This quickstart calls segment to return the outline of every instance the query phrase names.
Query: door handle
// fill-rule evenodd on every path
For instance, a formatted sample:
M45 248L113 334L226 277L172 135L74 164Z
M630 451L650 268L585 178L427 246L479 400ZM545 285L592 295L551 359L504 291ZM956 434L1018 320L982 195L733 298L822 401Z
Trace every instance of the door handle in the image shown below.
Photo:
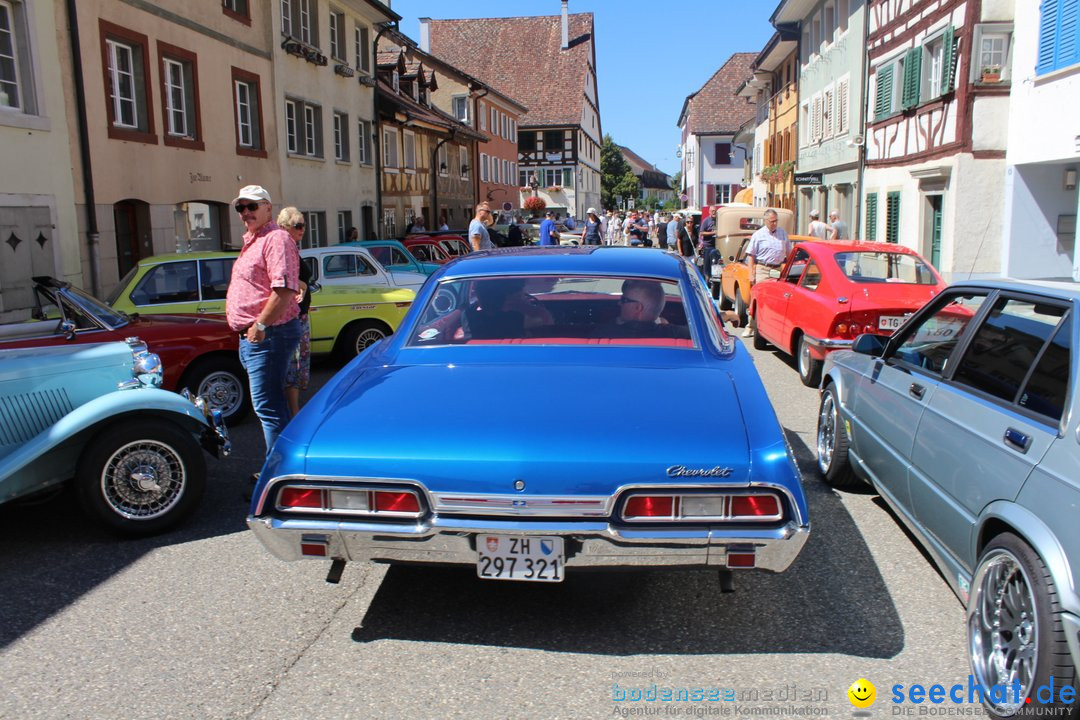
M791 297L791 293L789 291L788 293L784 293L784 298L787 299Z
M1011 427L1006 429L1003 438L1005 444L1023 453L1027 452L1031 444L1031 436Z
M917 383L912 383L909 388L909 394L913 397L918 400L922 400L925 393L925 387Z

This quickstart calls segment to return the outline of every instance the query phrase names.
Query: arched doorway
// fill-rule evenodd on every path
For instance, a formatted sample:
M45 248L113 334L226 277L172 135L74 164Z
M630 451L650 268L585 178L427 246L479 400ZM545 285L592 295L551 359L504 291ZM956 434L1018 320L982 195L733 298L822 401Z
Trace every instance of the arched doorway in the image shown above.
M152 255L152 241L149 206L146 202L128 199L114 204L114 223L116 239L117 263L119 277L123 277L142 258Z

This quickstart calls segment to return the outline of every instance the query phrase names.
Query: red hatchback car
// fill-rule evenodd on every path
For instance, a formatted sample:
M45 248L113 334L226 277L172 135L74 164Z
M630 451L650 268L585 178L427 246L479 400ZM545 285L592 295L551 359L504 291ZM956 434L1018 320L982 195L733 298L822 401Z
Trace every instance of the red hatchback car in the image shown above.
M855 337L864 333L890 336L907 317L946 287L946 283L932 266L916 252L902 246L877 242L802 242L793 248L777 277L754 284L751 294L751 312L755 323L754 348L764 349L768 343L795 357L802 382L808 386L818 386L824 354L832 350L850 347Z
M239 361L238 351L239 337L220 316L166 315L129 315L116 310L66 282L43 276L33 278L34 305L28 310L25 321L0 325L0 349L53 346L74 343L97 343L121 341L134 336L145 342L149 351L158 355L163 363L163 389L177 391L186 388L205 399L211 409L220 410L225 421L232 425L243 419L251 408L246 374Z

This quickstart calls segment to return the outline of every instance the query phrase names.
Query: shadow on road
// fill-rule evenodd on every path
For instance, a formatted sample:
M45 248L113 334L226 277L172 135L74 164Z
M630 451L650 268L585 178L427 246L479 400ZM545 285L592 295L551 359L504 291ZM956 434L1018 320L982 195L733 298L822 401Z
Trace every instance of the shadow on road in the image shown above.
M620 655L641 654L838 653L862 657L891 658L902 650L905 638L899 616L864 539L837 495L820 481L811 452L794 431L787 434L803 473L812 526L811 536L799 558L784 574L736 572L736 593L721 594L714 570L570 573L562 584L480 581L472 569L390 567L353 638L357 642L391 639L456 643Z

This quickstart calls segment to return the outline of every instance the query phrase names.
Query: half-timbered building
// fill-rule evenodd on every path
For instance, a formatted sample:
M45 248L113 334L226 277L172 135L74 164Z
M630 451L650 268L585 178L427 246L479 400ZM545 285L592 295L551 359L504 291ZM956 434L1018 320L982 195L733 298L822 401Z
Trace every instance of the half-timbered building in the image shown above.
M425 68L421 60L407 57L409 48L403 37L400 44L393 44L377 53L377 78L381 189L381 237L402 237L417 218L422 216L428 229L438 226L443 217L451 227L463 227L471 217L476 198L470 165L456 162L451 166L448 158L473 157L476 142L486 142L488 138L434 106L432 98L438 84L435 73Z
M543 16L449 20L421 19L421 47L488 84L527 108L517 129L518 158L517 181L522 201L532 194L543 198L549 208L581 218L589 206L600 208L600 151L602 134L597 86L593 14L569 14L567 0L562 1L562 16Z
M994 36L984 21L1011 11L1011 3L985 3L972 0L873 0L868 6L869 91L867 110L863 237L903 244L919 251L949 279L995 274L1000 271L1002 222L1009 87L1000 81L1001 64L1007 64L1007 56L999 59L997 76L984 75L979 64L980 48Z

